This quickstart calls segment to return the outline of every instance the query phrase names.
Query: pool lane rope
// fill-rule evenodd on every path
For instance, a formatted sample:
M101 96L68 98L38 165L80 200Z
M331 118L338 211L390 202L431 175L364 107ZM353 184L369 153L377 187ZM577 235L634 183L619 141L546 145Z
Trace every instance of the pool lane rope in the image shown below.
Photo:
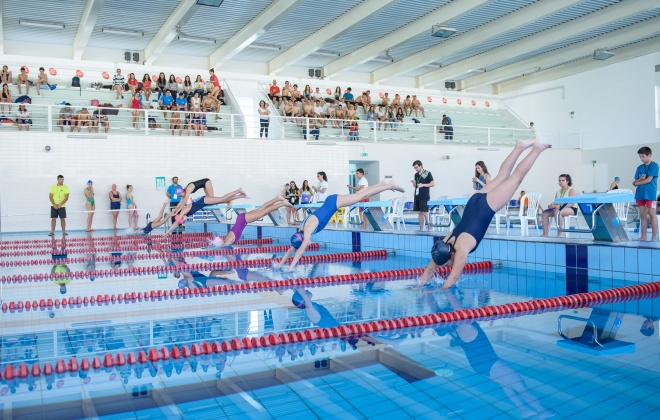
M69 244L101 244L124 243L169 242L175 242L198 241L204 239L213 239L213 234L209 232L205 233L195 233L167 235L142 235L110 236L98 237L56 238L28 240L6 241L0 241L0 250L23 249L51 248L53 242L59 243L63 242Z
M75 308L113 304L126 304L150 301L159 301L173 299L183 299L242 293L252 293L270 291L279 291L283 289L321 287L340 284L361 284L370 282L400 280L408 280L423 273L424 268L407 269L318 277L282 280L271 280L260 282L253 282L196 288L170 289L164 289L141 292L129 292L91 296L56 299L44 299L29 301L12 301L3 303L1 308L4 313L8 312L13 313L39 309L43 311L47 309L58 308ZM475 273L492 271L492 265L491 261L467 263L463 270ZM437 272L442 275L448 275L450 270L445 267L439 267ZM369 257L360 257L362 261Z
M209 246L209 240L203 238L193 241L151 242L147 241L143 243L115 244L111 246L103 247L89 246L77 247L65 246L56 246L49 249L42 249L23 251L0 252L0 257L36 256L37 255L53 255L54 251L61 252L68 254L84 254L101 252L156 251L171 251L172 249L199 248ZM248 245L258 245L272 243L272 239L268 240L258 240L244 240L238 241L235 245L239 246ZM60 251L61 247L65 249Z
M654 282L637 285L592 292L563 296L468 309L360 323L353 323L330 328L317 328L291 332L273 333L257 337L236 337L227 340L193 343L189 348L188 345L157 348L153 347L146 350L124 352L106 353L102 356L94 356L91 360L86 357L54 360L54 365L49 361L42 364L34 363L31 367L24 363L16 365L7 363L4 368L0 370L0 378L9 381L21 378L70 374L85 377L91 369L98 372L103 368L108 370L141 364L163 362L182 358L192 360L196 357L204 355L257 351L271 347L324 340L349 339L358 339L363 336L382 331L416 332L428 328L435 328L441 325L455 325L474 322L580 308L597 305L652 298L660 296L660 282Z
M207 262L203 263L160 266L140 267L113 269L78 271L73 271L66 273L52 273L20 275L1 276L0 281L4 283L39 282L62 279L114 277L123 276L140 276L183 271L195 271L224 270L238 268L262 268L271 267L277 260L273 258L262 258L237 261ZM299 261L299 264L314 264L322 262L349 261L359 262L369 258L386 259L388 254L386 250L371 251L303 256ZM319 245L314 246L310 248L318 249Z
M281 246L252 247L250 248L234 247L226 249L213 249L194 251L171 252L169 249L165 252L157 252L145 254L123 255L117 257L110 255L94 256L94 263L115 261L120 258L122 261L139 260L154 260L169 259L190 258L208 256L237 255L268 253L284 253L291 247L288 245ZM90 258L84 257L74 257L70 258L31 260L26 260L8 261L0 262L0 267L30 267L40 265L67 264L88 263ZM314 251L321 249L318 243L312 243L307 249ZM238 246L240 246L242 241L239 241Z

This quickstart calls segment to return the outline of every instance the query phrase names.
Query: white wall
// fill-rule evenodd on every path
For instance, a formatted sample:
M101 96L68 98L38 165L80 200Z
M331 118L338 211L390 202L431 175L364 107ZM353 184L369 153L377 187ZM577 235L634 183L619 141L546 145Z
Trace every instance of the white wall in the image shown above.
M626 61L609 65L604 60L602 68L522 89L505 96L505 103L524 119L535 122L536 130L549 131L581 131L583 136L583 149L598 149L646 143L651 146L660 142L660 130L656 128L655 87L659 82L654 66L660 64L660 52L651 54ZM568 114L574 112L573 118Z
M155 190L155 176L165 176L167 180L176 174L184 184L207 176L212 180L217 196L242 186L249 193L251 204L261 204L281 191L284 183L294 179L300 186L304 179L316 184L315 172L323 170L328 174L330 193L348 194L346 183L350 161L361 160L380 161L380 178L390 175L410 191L405 195L412 200L410 184L413 175L412 162L419 158L434 175L436 184L431 197L443 195L456 196L471 192L470 180L473 175L473 164L478 160L484 160L494 175L509 150L482 151L466 146L398 145L343 143L333 145L316 145L301 141L260 140L175 137L111 136L107 139L91 139L69 138L62 134L4 132L0 160L0 175L5 181L0 192L1 227L3 232L20 231L46 231L49 227L48 191L61 173L72 192L67 208L70 230L81 230L85 225L83 190L88 179L94 180L97 205L94 227L98 229L111 227L111 215L99 211L109 209L108 193L112 183L116 183L123 195L127 183L134 185L134 195L139 207L147 209L153 214L166 198L164 191ZM528 191L542 191L545 197L550 197L558 187L554 181L557 175L580 166L580 150L547 150L522 185ZM127 227L126 217L124 213L120 217L120 227ZM380 197L386 199L400 194L387 192ZM43 151L46 144L51 146L51 152ZM144 210L139 220L144 223ZM445 155L451 156L449 160L441 159Z

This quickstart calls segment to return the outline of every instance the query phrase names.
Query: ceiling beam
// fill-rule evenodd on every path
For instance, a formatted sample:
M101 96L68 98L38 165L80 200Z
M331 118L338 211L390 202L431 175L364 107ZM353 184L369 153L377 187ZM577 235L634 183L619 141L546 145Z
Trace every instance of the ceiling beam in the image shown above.
M656 17L634 25L616 30L587 40L545 53L535 57L505 66L465 79L461 81L461 89L465 90L501 81L519 75L533 72L535 68L545 68L587 55L591 55L595 49L602 49L631 42L660 32L660 17Z
M74 60L80 60L82 57L92 33L99 15L104 3L104 0L87 0L87 1L73 44L73 56Z
M432 26L441 22L447 22L452 20L489 2L491 0L464 0L459 2L453 2L441 7L430 13L393 32L374 41L324 66L324 76L329 77L333 75L369 61L387 50L403 43L425 32L428 32Z
M268 63L268 73L272 75L320 49L325 44L331 41L347 30L360 23L370 16L380 11L392 3L399 0L363 0L362 2L332 22L286 51L276 57Z
M570 76L576 74L592 70L645 55L660 51L660 39L656 37L620 48L611 50L617 54L604 62L598 61L588 57L582 60L565 64L557 67L507 81L494 86L494 91L500 94L517 90L530 85L542 83Z
M423 66L435 61L440 57L451 55L464 49L481 43L485 40L522 26L532 21L554 13L564 8L576 4L571 0L554 0L550 1L542 1L534 3L485 25L451 38L432 47L419 52L411 56L370 73L373 84Z
M145 49L144 55L145 59L145 64L149 65L153 65L156 60L174 38L176 35L176 26L190 19L197 9L192 7L196 5L196 0L182 0L165 22L157 33Z
M417 86L421 88L443 81L450 80L454 77L464 74L472 70L482 68L500 61L504 57L515 57L545 46L597 28L607 24L639 13L654 7L658 4L657 0L637 0L639 1L618 3L595 12L510 43L430 72L417 77Z
M220 66L231 59L237 54L257 39L286 16L299 5L304 1L302 0L281 0L273 3L269 6L255 18L229 39L225 43L209 56L209 68L215 68Z

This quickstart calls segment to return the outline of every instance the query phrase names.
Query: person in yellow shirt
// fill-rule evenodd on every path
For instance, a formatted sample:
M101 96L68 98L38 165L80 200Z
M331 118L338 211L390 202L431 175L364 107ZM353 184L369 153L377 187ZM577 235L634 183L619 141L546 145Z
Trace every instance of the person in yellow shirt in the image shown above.
M65 206L69 196L69 188L63 183L64 179L63 175L58 175L56 184L51 187L49 195L49 199L51 203L51 231L48 236L54 236L54 233L56 225L56 219L60 218L62 232L63 236L67 235L66 230L66 210Z

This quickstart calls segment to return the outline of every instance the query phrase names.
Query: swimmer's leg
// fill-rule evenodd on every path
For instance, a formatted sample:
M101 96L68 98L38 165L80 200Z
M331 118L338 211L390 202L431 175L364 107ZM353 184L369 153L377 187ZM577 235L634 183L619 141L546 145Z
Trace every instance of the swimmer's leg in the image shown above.
M286 199L279 195L265 203L259 208L246 213L246 223L252 223L264 217L270 213L284 206L288 206L293 207Z
M337 208L353 205L383 191L389 190L401 192L405 192L406 191L393 180L386 183L383 181L378 184L361 189L353 194L345 195L337 195Z
M479 191L481 193L487 193L493 190L501 183L510 176L514 168L515 163L523 152L525 150L533 145L537 140L518 140L514 148L504 161L500 167L500 169L496 177L489 182L486 186Z

